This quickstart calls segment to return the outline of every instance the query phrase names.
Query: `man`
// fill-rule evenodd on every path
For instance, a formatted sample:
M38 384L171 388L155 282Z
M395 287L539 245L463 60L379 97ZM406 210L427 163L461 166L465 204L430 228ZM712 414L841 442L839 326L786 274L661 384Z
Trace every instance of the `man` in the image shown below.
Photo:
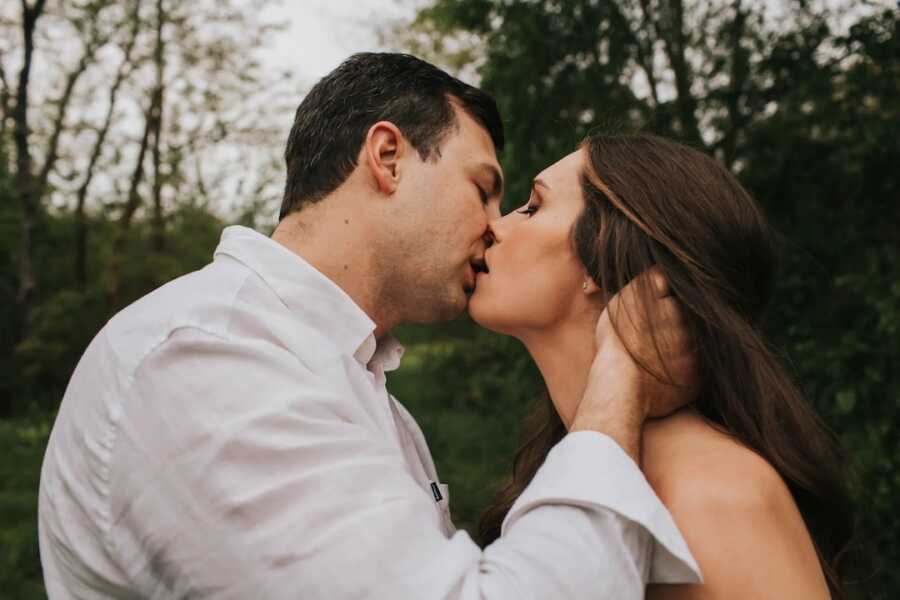
M503 183L495 152L504 144L499 115L491 97L408 55L363 53L352 57L317 84L299 106L286 149L287 182L280 222L271 239L244 228L226 228L212 263L151 293L113 317L90 345L70 381L51 437L42 472L39 515L41 555L50 598L142 597L153 598L641 598L646 580L696 581L696 566L675 526L635 465L641 421L634 421L636 369L616 367L609 394L589 392L579 409L578 428L558 445L507 518L502 538L483 551L449 522L446 487L439 481L425 441L411 416L385 390L385 372L398 367L402 350L388 332L400 322L429 322L454 317L463 310L484 252L488 218L498 214ZM621 350L606 366L626 364Z

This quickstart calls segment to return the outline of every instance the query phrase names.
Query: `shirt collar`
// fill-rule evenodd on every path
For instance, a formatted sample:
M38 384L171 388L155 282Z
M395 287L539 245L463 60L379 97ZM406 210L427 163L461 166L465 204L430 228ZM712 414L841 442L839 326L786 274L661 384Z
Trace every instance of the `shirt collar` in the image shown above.
M291 312L335 342L340 351L352 355L365 366L374 359L387 371L397 369L404 349L392 336L385 336L379 345L374 338L375 324L345 291L297 254L272 239L249 228L241 226L231 226L224 229L214 255L226 255L241 262L254 271L279 297Z
M365 361L369 366L370 370L376 363L385 372L389 372L397 369L400 365L402 357L405 351L404 347L392 335L388 334L383 337L381 341L377 344L377 347L369 361ZM370 336L373 341L374 343L374 336Z

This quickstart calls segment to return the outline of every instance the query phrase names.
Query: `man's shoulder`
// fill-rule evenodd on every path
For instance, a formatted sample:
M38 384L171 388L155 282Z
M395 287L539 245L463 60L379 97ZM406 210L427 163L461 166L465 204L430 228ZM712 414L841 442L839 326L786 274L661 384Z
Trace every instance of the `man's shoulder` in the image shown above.
M240 332L235 330L235 324L265 323L267 313L279 308L278 300L253 271L238 264L229 264L216 261L200 269L177 278L146 294L114 315L100 332L106 341L106 346L120 366L132 371L150 353L166 342L176 331L193 330L226 339L240 337Z

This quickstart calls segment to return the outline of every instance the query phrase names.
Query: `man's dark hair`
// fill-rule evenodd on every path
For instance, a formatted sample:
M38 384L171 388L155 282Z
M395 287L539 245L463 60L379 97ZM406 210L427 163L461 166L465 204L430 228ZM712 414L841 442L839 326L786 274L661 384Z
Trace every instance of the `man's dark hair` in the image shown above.
M320 200L341 185L355 168L359 152L370 127L378 121L390 121L398 127L423 160L440 158L440 147L447 133L459 126L449 98L455 98L464 110L488 130L497 151L503 148L504 136L500 115L494 99L485 92L462 82L436 67L411 55L395 53L360 53L352 56L316 84L298 107L286 147L287 180L279 219L307 204Z

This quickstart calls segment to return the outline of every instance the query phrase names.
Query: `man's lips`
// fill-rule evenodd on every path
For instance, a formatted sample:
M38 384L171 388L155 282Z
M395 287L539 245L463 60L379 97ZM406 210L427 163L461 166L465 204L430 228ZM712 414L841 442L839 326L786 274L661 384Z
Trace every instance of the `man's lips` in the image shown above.
M467 291L474 291L477 281L480 276L488 273L489 271L483 257L479 258L470 259L468 267L469 267L467 275Z
M468 290L474 290L476 283L478 273L470 263L467 275L467 284L466 286Z

